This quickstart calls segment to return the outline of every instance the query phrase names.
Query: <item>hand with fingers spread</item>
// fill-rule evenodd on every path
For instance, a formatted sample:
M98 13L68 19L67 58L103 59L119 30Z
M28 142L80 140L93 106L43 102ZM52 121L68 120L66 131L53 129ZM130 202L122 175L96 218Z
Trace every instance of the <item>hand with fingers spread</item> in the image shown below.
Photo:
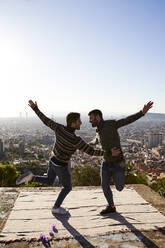
M30 99L28 104L33 110L37 107L38 108L37 102L35 100L35 103L31 100Z
M112 155L113 156L117 156L121 153L120 149L118 149L115 147L111 149Z
M152 108L153 104L153 103L154 102L150 101L146 104L145 104L142 110L142 113L145 115L149 110L150 109Z

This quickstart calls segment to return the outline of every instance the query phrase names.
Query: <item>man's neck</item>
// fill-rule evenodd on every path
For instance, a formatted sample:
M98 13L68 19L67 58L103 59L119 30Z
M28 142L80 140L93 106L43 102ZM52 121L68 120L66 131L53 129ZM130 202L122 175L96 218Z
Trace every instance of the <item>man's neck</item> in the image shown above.
M68 130L72 132L75 132L76 129L75 128L71 126L67 126Z
M101 125L103 121L103 119L102 119L98 121L98 125L96 126L97 128L98 129Z

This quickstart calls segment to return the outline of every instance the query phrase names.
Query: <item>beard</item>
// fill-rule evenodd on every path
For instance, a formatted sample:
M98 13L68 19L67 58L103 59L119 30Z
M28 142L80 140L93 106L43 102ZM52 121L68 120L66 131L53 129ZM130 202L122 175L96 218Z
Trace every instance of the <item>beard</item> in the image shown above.
M92 124L91 122L92 127L97 127L98 122L97 124L97 122L93 122Z

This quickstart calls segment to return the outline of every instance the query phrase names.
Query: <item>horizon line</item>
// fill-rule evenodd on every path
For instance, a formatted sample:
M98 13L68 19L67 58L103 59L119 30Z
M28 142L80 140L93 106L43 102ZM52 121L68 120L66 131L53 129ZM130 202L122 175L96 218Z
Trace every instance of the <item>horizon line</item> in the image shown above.
M14 118L21 119L34 119L38 116L33 115L29 115L27 116L0 116L0 119L13 119L11 118L16 119ZM131 115L131 113L109 113L109 114L107 113L102 114L105 116L109 115L107 116L120 116ZM64 114L60 113L60 114L58 113L57 115L52 113L47 113L53 117L51 118L60 117L65 117L65 114L63 113ZM156 114L165 115L165 113L154 112L151 112L147 113L147 115L150 114ZM87 117L89 116L84 113L86 112L82 112L80 113L82 117Z

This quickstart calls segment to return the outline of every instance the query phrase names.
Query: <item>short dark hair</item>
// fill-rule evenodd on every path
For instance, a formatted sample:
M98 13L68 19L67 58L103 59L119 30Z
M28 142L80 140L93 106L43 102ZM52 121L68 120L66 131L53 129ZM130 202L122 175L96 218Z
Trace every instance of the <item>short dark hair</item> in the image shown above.
M103 119L103 115L101 111L97 109L95 109L91 111L87 114L90 116L92 114L96 116L97 115L99 115L101 119Z
M67 126L71 126L72 123L76 121L80 118L80 113L74 112L70 112L66 117Z

